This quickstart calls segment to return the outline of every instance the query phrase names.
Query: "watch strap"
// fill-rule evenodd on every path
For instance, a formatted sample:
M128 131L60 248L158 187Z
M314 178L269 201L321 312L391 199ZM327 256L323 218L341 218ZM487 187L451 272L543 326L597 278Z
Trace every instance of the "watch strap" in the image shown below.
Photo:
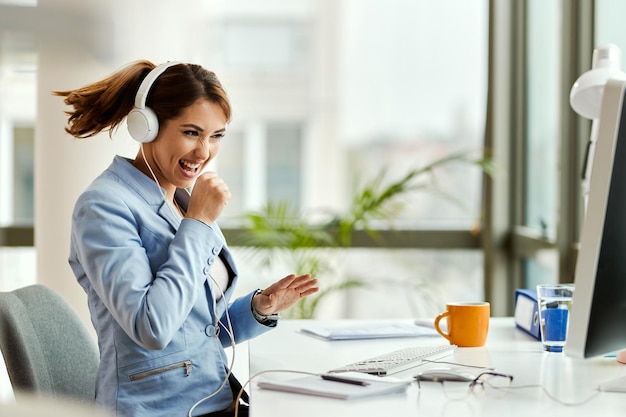
M265 315L261 314L255 309L253 304L251 302L251 310L253 315L255 319L261 323L265 323L271 321L275 321L279 320L280 316L278 313L274 313L269 315ZM253 298L257 295L261 294L263 290L259 289L258 288L253 296Z

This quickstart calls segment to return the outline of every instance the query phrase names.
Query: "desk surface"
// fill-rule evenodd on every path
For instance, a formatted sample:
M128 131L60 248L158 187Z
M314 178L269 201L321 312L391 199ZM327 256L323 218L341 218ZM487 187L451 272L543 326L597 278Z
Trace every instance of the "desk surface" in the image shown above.
M309 416L480 416L529 416L534 412L552 416L623 416L626 403L626 393L601 392L585 404L574 406L567 406L551 399L539 388L512 389L503 399L482 395L471 395L462 401L446 399L438 383L423 384L420 390L414 382L405 393L346 401L259 389L255 384L258 378L279 379L298 377L293 374L268 373L253 379L251 386L252 417ZM618 363L613 357L582 360L567 357L563 354L543 352L539 341L516 328L511 318L496 318L491 321L487 345L481 348L457 348L452 356L444 359L457 363L477 366L494 367L495 371L514 375L513 387L540 384L552 395L564 402L579 402L594 395L599 384L626 375L626 366ZM438 336L432 337L385 339L361 341L326 341L298 332L308 321L283 320L277 329L249 342L250 376L266 370L294 370L321 373L329 369L412 345L440 344L446 341ZM395 376L408 376L417 374L424 367L441 365L423 365ZM334 320L319 322L328 325L343 325L351 321Z

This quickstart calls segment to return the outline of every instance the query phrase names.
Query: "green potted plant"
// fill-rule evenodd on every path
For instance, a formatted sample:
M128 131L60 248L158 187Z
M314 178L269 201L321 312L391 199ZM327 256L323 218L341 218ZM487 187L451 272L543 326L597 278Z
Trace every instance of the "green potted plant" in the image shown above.
M366 231L374 240L379 239L376 230L371 226L373 222L389 222L405 208L401 196L415 192L434 192L453 203L463 206L453 195L441 191L437 185L435 171L442 166L453 163L469 163L477 166L489 175L494 171L490 158L472 158L466 152L452 154L421 167L410 170L399 179L388 181L385 168L372 179L356 189L348 210L342 213L328 211L304 214L299 212L287 201L271 202L258 211L243 214L244 222L243 232L232 244L252 248L253 261L259 263L260 267L270 267L276 262L286 262L295 273L309 273L313 276L332 275L338 250L351 247L353 232L359 230ZM321 282L319 292L302 300L282 315L288 318L313 318L320 302L332 293L366 285L362 281L349 279L337 282Z

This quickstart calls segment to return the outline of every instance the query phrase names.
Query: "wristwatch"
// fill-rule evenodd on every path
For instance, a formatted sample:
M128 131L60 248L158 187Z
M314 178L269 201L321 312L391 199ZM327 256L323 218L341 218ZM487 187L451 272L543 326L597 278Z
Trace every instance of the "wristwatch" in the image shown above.
M275 321L279 320L280 316L278 313L274 313L269 315L264 315L259 313L254 307L253 303L251 301L251 310L253 315L255 319L261 323L266 323L271 321ZM257 295L261 294L263 290L259 289L257 289L254 294L252 298L252 299Z

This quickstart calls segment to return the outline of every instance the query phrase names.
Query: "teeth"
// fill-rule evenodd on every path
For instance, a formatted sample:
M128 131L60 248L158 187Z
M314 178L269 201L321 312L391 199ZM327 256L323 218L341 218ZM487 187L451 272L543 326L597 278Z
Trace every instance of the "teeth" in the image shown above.
M187 170L196 171L200 166L200 164L191 164L187 162L181 160L180 163L183 168Z

